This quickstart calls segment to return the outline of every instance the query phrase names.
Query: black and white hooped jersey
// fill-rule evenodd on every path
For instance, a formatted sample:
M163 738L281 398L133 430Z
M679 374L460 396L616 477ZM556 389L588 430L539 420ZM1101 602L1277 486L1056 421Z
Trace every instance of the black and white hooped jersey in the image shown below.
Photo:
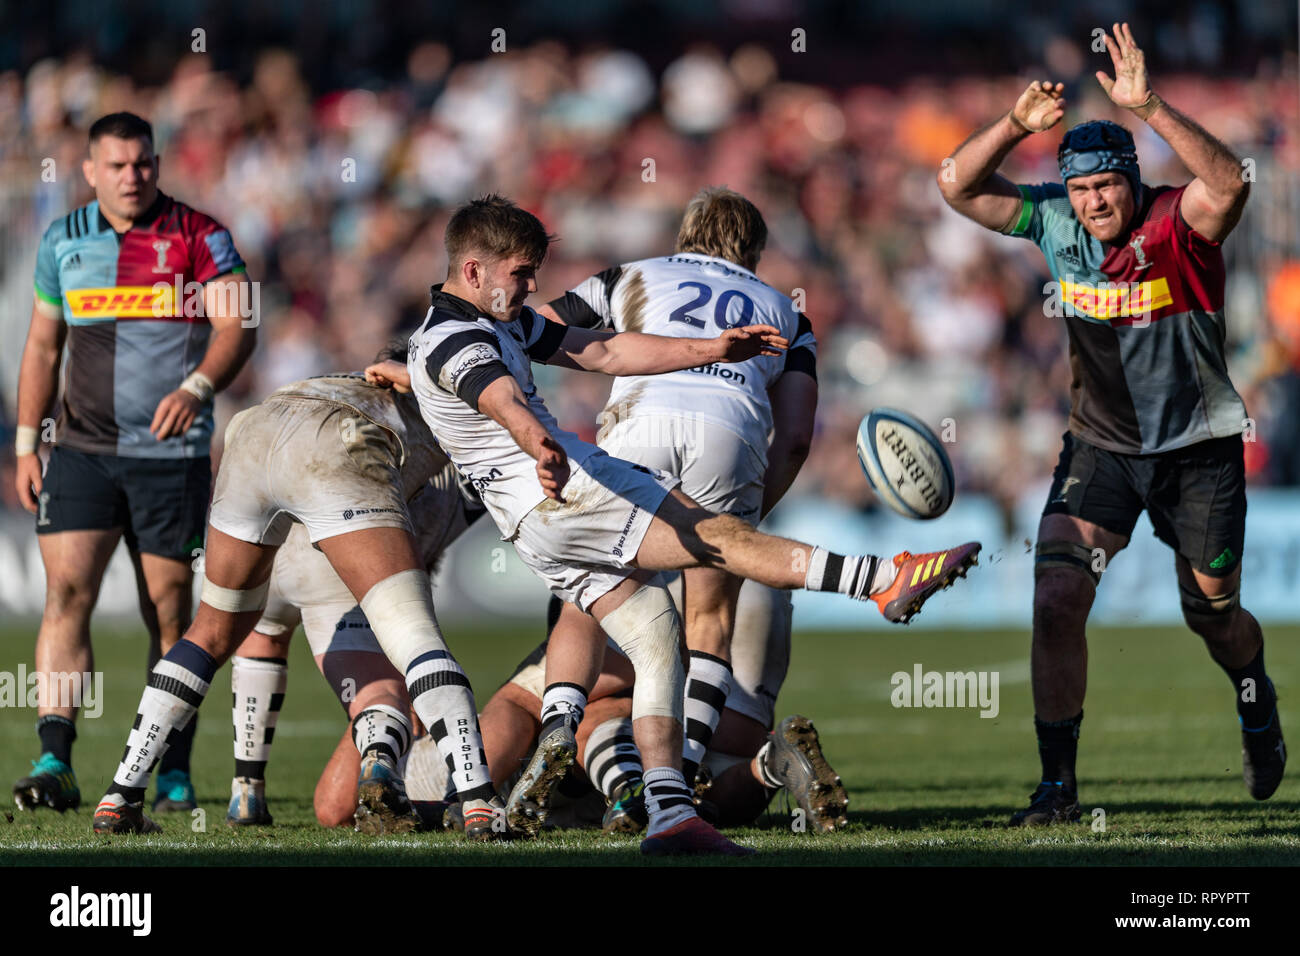
M478 410L479 396L490 383L505 375L512 375L525 395L531 411L565 451L573 468L581 465L597 448L560 428L537 391L531 371L532 361L545 361L555 353L567 327L544 319L526 306L516 320L503 323L480 313L471 303L441 291L440 285L432 290L432 305L422 325L409 341L408 369L422 417L458 470L477 490L505 539L512 538L521 519L546 497L537 478L535 460L515 443L508 430Z
M761 281L753 272L723 259L690 252L614 266L590 278L549 304L568 325L679 337L714 338L729 328L753 324L774 325L791 344L783 356L759 356L740 363L716 363L660 375L618 377L613 384L608 409L620 420L635 414L663 414L693 418L723 426L742 436L755 450L765 453L773 423L768 390L785 371L797 370L815 376L816 342L809 320L796 309L791 299Z

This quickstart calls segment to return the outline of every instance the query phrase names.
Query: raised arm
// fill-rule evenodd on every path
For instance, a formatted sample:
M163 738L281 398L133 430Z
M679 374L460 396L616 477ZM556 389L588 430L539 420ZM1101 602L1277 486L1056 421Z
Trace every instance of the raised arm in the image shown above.
M1033 133L1042 132L1054 126L1064 116L1063 84L1036 81L1030 83L1009 112L971 135L942 166L938 175L938 185L945 201L956 211L991 230L1004 231L1020 212L1022 197L1014 184L996 172L1005 158L1018 143Z
M1134 41L1129 24L1113 24L1114 37L1106 36L1105 41L1115 72L1114 79L1101 70L1095 74L1099 82L1112 101L1143 119L1166 141L1194 177L1181 197L1180 210L1184 219L1193 230L1212 242L1220 242L1228 236L1239 220L1249 193L1239 160L1230 150L1195 122L1172 107L1149 89L1143 53Z
M726 363L740 362L760 355L777 356L790 345L777 328L767 325L752 325L725 330L715 338L691 338L662 336L633 332L616 333L569 327L555 352L545 360L547 364L602 373L613 376L660 374L719 362Z
M15 485L20 504L30 512L37 512L37 501L43 487L40 458L37 454L42 421L53 405L57 394L62 351L67 329L61 318L61 308L37 296L34 303L29 330L21 361L18 386L16 460Z

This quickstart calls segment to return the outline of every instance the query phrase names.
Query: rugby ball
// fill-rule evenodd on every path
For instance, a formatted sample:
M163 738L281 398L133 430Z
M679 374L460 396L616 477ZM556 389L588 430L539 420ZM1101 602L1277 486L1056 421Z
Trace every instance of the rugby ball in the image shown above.
M861 422L857 436L857 456L868 481L878 497L884 504L905 517L921 520L937 518L949 508L954 496L954 476L951 462L940 440L923 422L906 412L889 408L879 408L868 414Z

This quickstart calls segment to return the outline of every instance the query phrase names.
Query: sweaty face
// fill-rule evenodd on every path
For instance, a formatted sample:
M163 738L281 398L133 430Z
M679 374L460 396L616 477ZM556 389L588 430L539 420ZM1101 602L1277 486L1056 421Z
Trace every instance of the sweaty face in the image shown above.
M1135 198L1128 180L1122 173L1107 171L1086 176L1073 177L1066 182L1066 190L1076 217L1093 237L1103 242L1112 242L1123 234L1135 211Z
M90 158L84 165L87 180L94 189L100 205L111 215L123 219L134 220L148 210L157 196L157 159L148 139L123 139L105 134L90 146Z
M538 291L535 279L537 264L529 258L517 255L485 262L485 282L480 294L483 300L478 304L483 311L499 321L511 321L518 317L529 294Z

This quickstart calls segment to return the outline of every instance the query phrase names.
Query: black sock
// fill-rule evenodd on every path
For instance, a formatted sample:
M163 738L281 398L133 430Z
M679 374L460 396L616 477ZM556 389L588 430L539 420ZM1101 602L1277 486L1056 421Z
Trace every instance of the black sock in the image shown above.
M1076 717L1060 721L1044 722L1035 717L1035 724L1044 783L1058 783L1072 791L1078 790L1075 772L1079 732L1083 714L1082 710Z
M121 795L127 803L137 804L142 803L145 795L145 788L141 787L128 787L112 782L105 793Z
M164 773L171 770L181 770L188 774L190 770L190 757L198 719L197 711L184 728L174 732L170 739L171 743L159 762L157 773Z
M47 715L39 718L36 725L36 729L40 743L42 752L49 752L65 764L71 765L71 746L76 738L75 724L70 719L56 715Z
M1262 645L1256 656L1242 668L1231 668L1221 665L1232 681L1235 693L1237 710L1244 730L1262 730L1270 725L1276 710L1276 695L1265 672L1264 651Z

